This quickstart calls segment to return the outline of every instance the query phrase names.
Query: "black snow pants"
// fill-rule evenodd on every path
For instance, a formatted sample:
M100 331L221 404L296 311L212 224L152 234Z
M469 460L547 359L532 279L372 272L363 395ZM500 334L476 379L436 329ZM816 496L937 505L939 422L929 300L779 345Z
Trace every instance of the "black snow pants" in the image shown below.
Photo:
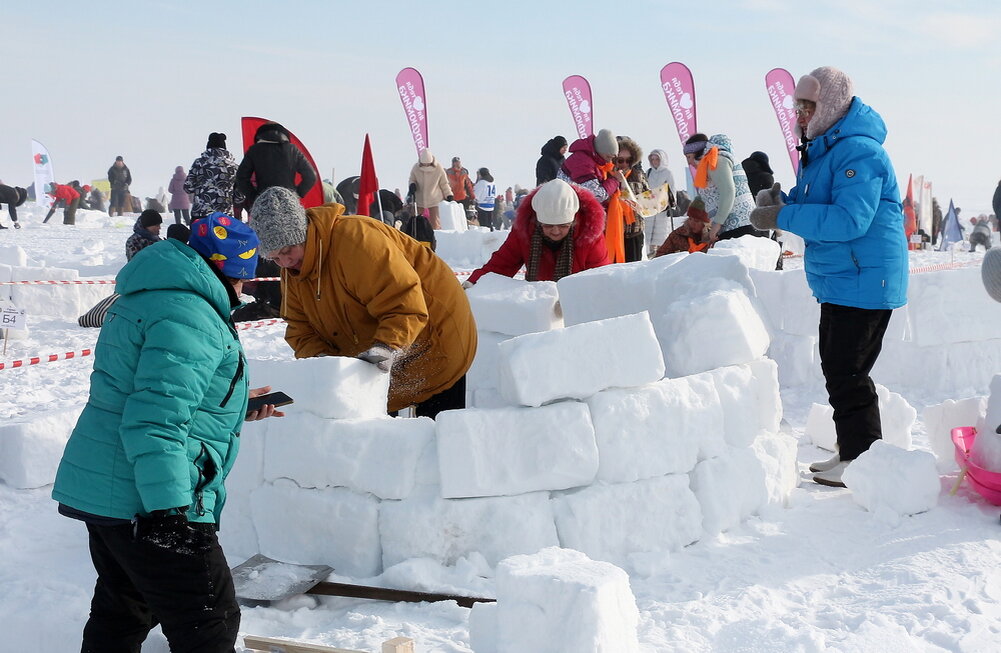
M893 311L850 307L822 302L819 330L819 353L836 429L840 457L843 462L853 460L870 447L873 442L881 438L881 423L874 383L869 375L880 353L883 338Z
M82 653L138 653L149 631L159 622L173 653L232 653L239 629L240 611L235 596L232 577L212 524L192 524L193 528L204 529L212 538L212 547L205 553L183 554L134 539L132 524L104 526L87 523L91 556L98 575L89 619L83 633Z

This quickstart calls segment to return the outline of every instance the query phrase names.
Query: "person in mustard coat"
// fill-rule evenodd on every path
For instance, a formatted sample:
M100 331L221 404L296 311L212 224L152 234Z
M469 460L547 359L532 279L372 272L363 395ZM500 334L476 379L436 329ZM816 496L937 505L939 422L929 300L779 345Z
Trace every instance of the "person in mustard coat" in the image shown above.
M465 375L476 353L476 326L465 294L453 271L429 249L403 233L367 216L345 215L343 205L329 204L305 210L294 193L278 186L262 191L251 210L251 223L261 239L261 253L281 267L283 298L281 313L288 323L285 338L298 358L329 355L359 357L391 374L388 411L397 411L414 404L418 416L435 417L439 411L465 407Z

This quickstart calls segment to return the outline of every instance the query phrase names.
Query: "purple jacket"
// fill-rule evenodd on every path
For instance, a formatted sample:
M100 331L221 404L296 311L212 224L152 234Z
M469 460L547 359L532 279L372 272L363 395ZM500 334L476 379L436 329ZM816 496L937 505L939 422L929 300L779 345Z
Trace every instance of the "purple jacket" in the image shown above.
M569 147L569 155L562 164L562 171L572 182L582 185L589 181L596 180L605 190L609 197L620 188L618 182L612 175L602 180L597 167L606 163L602 157L596 153L594 145L594 135L585 138L576 140Z
M183 166L177 166L169 184L168 190L171 194L171 198L168 204L168 210L183 209L191 209L191 201L190 197L184 190L184 183L187 177L185 172Z

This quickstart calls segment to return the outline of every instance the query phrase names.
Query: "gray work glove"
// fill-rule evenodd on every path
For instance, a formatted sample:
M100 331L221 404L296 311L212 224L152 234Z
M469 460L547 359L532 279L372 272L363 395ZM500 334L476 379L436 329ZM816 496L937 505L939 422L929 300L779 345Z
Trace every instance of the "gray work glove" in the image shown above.
M756 208L750 213L750 222L755 228L761 231L768 231L777 229L777 216L785 204L782 199L780 183L775 182L771 188L760 190L756 197Z
M373 364L379 369L384 372L390 372L397 353L389 347L381 343L377 343L368 349L357 355L357 358Z

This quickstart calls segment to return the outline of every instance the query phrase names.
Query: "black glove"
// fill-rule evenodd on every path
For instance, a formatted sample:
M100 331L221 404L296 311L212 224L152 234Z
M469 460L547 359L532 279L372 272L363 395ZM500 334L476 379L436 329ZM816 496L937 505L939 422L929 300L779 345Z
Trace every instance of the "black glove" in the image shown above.
M186 513L188 506L174 509L154 511L147 517L137 515L134 521L134 537L137 542L145 543L161 549L187 555L193 555L208 551L213 544L211 534L199 528L194 528L189 524Z
M408 195L409 197L413 197L416 193L417 187L416 183L410 183L408 190Z
M452 202L454 201L454 197L453 195L449 195L445 198L447 202Z

